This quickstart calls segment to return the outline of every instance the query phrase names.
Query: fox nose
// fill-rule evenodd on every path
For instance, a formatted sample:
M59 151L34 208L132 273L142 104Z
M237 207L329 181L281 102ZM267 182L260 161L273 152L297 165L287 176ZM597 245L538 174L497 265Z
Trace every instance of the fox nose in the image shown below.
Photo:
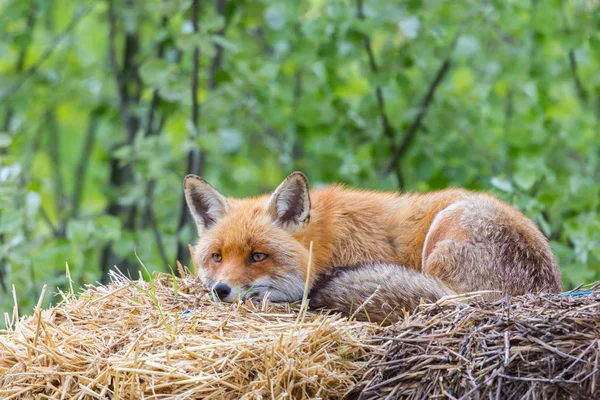
M219 298L219 300L223 299L228 295L230 294L231 290L231 289L227 284L220 282L221 283L217 283L213 288L213 291L215 295Z

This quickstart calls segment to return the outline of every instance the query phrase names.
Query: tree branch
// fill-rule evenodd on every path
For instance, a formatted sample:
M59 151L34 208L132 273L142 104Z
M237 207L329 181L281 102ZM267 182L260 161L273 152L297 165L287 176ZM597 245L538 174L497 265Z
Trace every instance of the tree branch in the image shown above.
M36 3L37 2L33 1L29 10L28 17L27 15L26 29L29 34L23 44L21 48L17 59L16 68L16 72L19 73L23 71L26 57L29 47L32 41L33 31L37 18L37 10Z
M80 154L80 158L77 165L75 178L76 178L72 199L72 204L71 215L69 219L74 218L74 219L78 218L79 214L85 180L86 173L95 139L100 111L97 109L91 112L89 119L86 134L82 150Z
M193 62L191 80L191 89L192 111L191 120L192 118L192 124L197 133L199 114L200 111L197 90L198 91L199 68L200 58L200 48L196 45L193 51ZM192 11L192 18L193 30L196 35L199 31L199 24L198 20L199 16L199 0L193 0Z
M596 119L598 124L600 124L600 88L598 88L597 90L596 88L595 98L596 96L595 109Z
M387 116L385 100L383 96L382 88L378 85L375 91L379 112L384 134L391 141L391 145L393 148L393 140L396 135L395 129L391 125ZM379 68L376 62L370 39L366 34L362 34L365 49L368 55L371 72L376 75L379 73ZM357 0L357 15L360 20L364 22L365 18L362 0Z
M383 133L389 142L391 152L394 152L394 140L397 135L395 128L391 124L387 115L385 99L383 95L382 86L376 85L375 92ZM362 34L364 47L368 56L370 69L374 76L379 73L379 68L376 61L369 36ZM399 190L404 189L404 180L399 166L395 165L394 170ZM365 18L363 7L363 0L357 0L357 15L360 20L364 22Z
M300 67L295 74L294 80L294 84L293 111L294 115L293 128L294 136L291 154L292 156L292 161L295 163L302 155L303 149L301 144L298 138L298 111L303 92L302 90L303 76L303 71Z
M514 105L513 103L514 91L512 87L509 87L506 96L505 110L504 115L505 113L504 128L505 134L508 135L508 131L510 128L510 126L514 112Z
M198 86L200 50L198 46L194 46L192 62L191 89L192 108L191 119L192 125L195 131L194 135L198 133L198 123L200 110L198 96ZM199 148L189 151L187 159L187 173L201 174L204 166L204 158L202 153ZM180 216L177 228L177 233L180 233L190 220L190 216L187 207L186 199L182 196L180 208ZM197 35L199 31L199 22L200 0L193 0L192 7L192 18L193 30ZM187 248L178 239L177 260L181 260L186 253Z
M583 103L587 103L588 95L586 91L583 86L578 73L578 67L574 51L570 50L568 54L569 58L570 68L573 79L578 96Z
M529 77L533 76L534 72L536 56L538 48L539 47L534 45L529 47ZM531 0L530 14L530 21L535 21L537 13L538 5L538 0ZM530 36L533 38L533 29Z
M250 33L257 41L259 45L265 53L269 55L270 56L274 54L274 50L272 46L268 43L265 37L264 30L264 28L260 26L250 31Z
M436 90L443 79L449 70L451 65L451 51L450 53L439 68L433 80L430 84L426 94L421 103L419 111L412 122L406 135L398 147L396 147L394 151L390 162L385 173L388 173L392 171L400 158L408 150L409 146L422 124L423 120L427 113L432 100L433 100Z
M31 132L31 137L28 143L23 147L24 151L22 162L22 171L19 177L19 192L15 198L15 207L21 210L23 215L21 227L26 243L32 243L31 232L28 226L30 219L27 213L27 208L22 206L26 202L27 188L32 179L32 171L34 158L38 151L41 143L44 123L41 123L35 132ZM31 284L36 285L35 268L31 254L28 254L30 270L29 269ZM56 229L52 229L52 224L50 223L51 229L55 238L60 238L56 233ZM40 207L40 212L45 213L43 207Z
M32 1L27 17L26 30L29 34L23 43L19 51L15 68L16 75L20 75L24 68L24 63L30 45L33 32L37 18L37 10L36 3ZM3 253L0 257L0 286L3 292L7 293L7 288L5 280L5 275L7 260ZM14 111L11 107L6 107L6 112L4 116L4 121L2 127L2 132L9 132L10 125L13 117ZM7 155L9 150L7 146L0 149L0 155ZM5 234L0 234L0 242L4 242L5 238Z
M121 73L122 83L125 89L125 102L128 107L131 103L139 106L143 85L138 68L137 58L140 48L140 41L138 32L131 32L126 29L124 40L123 63ZM130 112L127 128L129 135L129 141L132 142L139 126L139 117L134 113ZM133 8L136 6L133 0L125 0L126 7Z
M149 107L147 116L146 121L146 127L144 132L144 136L149 136L155 134L157 134L161 131L153 128L154 120L155 110L158 105L160 98L159 89L154 89L152 99ZM157 53L158 58L162 59L164 56L165 49L167 41L167 37L160 42L158 46ZM169 19L166 15L161 18L161 29L166 29Z
M450 52L440 67L425 96L421 104L419 112L411 124L407 133L404 138L398 146L393 145L396 135L396 131L390 123L387 114L385 100L380 86L376 86L376 96L384 134L390 141L390 146L392 150L392 154L391 161L385 171L386 174L394 171L398 181L399 187L402 188L404 183L400 170L397 164L401 156L406 152L419 129L434 97L437 88L450 68L451 62L451 54L456 42L458 35L456 35L452 43ZM365 49L368 55L370 68L373 74L377 74L379 71L372 48L370 39L367 35L363 34L363 40ZM362 0L357 0L357 15L360 20L365 20Z
M53 182L56 212L59 216L59 220L61 220L61 214L64 209L64 185L60 165L61 167L60 152L60 136L56 124L54 110L49 109L46 114L46 124L48 127L48 137L49 141L48 146L49 153L53 166L53 173L54 177ZM67 221L65 219L63 223L59 223L58 231L62 237L64 235Z
M131 145L138 130L140 121L138 116L129 109L131 103L139 104L142 86L135 59L139 51L139 38L138 33L126 33L123 51L123 68L119 67L116 52L117 18L114 0L108 0L109 56L110 67L117 89L118 110L126 135L125 142ZM114 191L123 187L133 179L133 168L131 164L120 166L120 161L111 156L110 163L110 184ZM123 229L135 234L134 226L137 213L137 205L125 206L120 205L116 199L112 199L107 208L107 214L120 217L124 218ZM110 267L116 263L121 263L126 274L134 271L135 266L126 259L121 260L116 257L112 250L112 242L103 249L102 256L102 267L105 274ZM135 7L134 2L126 0L126 7Z
M146 209L144 215L143 227L150 225L162 260L165 266L169 265L168 257L165 248L164 244L152 206L156 181L151 178L146 184ZM154 127L154 121L156 112L156 108L160 100L159 89L154 90L150 106L148 111L146 128L144 134L146 136L159 135L164 125L165 117L163 116L159 119L157 128ZM168 39L166 38L158 44L157 54L158 58L163 58ZM161 28L165 29L169 20L168 16L163 16L161 20Z
M41 206L40 209L40 215L52 233L53 237L57 239L63 237L65 237L64 236L54 224L51 220L48 213L45 210L43 206Z
M571 74L573 79L576 91L579 98L582 103L587 103L588 95L580 79L578 71L578 66L574 50L570 49L568 53L569 62ZM565 32L566 36L571 34L571 27L570 29L568 18L564 9L561 9L561 15L564 27ZM535 9L537 5L537 0L534 0L532 13L532 20L535 16Z
M18 55L15 69L16 75L20 75L24 69L24 65L27 53L32 40L33 32L37 18L37 10L36 3L31 4L27 18L26 27L26 31L29 33L26 40L23 43L19 51ZM7 107L4 121L2 130L8 133L14 110L11 107ZM0 152L5 153L6 149L7 148L3 148Z
M156 243L162 260L166 267L169 264L168 258L165 249L164 244L153 210L152 205L154 197L154 191L155 181L150 179L146 192L146 208L145 212L146 218L151 226Z
M0 288L4 294L5 293L7 292L7 288L5 280L5 271L6 261L4 256L3 254L0 260ZM0 239L2 239L4 235L0 235Z
M215 54L212 60L211 65L209 69L208 86L209 90L212 90L216 88L216 73L221 67L223 51L223 47L218 43L216 43L215 48ZM217 14L223 18L224 23L222 28L218 31L217 31L216 35L222 38L225 34L227 27L225 11L226 11L226 0L216 0L216 8Z
M28 79L37 72L40 67L52 54L58 46L78 24L87 13L91 10L92 6L88 6L77 12L70 22L60 34L56 36L53 42L42 54L34 64L25 71L22 78L17 82L8 88L0 97L0 105L7 99L19 90Z
M136 132L131 132L131 116L128 109L128 96L125 83L117 60L116 51L116 15L113 0L108 0L109 42L109 56L110 66L117 89L118 109L122 122L127 132L128 140L132 140Z

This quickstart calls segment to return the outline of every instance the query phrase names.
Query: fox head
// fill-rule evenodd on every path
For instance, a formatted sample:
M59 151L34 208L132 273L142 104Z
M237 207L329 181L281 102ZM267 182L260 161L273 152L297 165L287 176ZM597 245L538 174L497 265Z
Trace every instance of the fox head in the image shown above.
M194 249L194 260L203 281L215 300L230 302L237 298L262 299L267 293L271 301L297 301L302 299L309 250L301 243L302 234L310 221L310 202L307 178L302 172L294 172L288 176L270 196L247 199L226 198L205 180L195 175L187 175L184 180L185 198L198 229L199 239Z

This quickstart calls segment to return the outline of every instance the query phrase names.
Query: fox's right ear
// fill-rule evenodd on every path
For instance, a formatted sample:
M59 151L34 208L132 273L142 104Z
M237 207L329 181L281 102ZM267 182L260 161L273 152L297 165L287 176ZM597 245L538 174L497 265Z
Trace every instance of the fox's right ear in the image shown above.
M292 234L296 233L302 229L309 223L310 217L310 202L308 180L306 176L300 172L294 172L287 177L272 194L266 205L266 209L281 228Z
M222 218L229 209L229 204L226 198L206 181L197 175L190 174L185 177L184 182L184 190L186 201L197 226L199 234L213 226L220 218Z

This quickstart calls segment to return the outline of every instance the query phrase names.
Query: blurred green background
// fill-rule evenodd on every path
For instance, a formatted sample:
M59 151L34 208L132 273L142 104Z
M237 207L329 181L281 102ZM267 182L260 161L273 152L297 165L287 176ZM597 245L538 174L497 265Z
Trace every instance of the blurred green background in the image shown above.
M250 196L273 189L290 171L303 170L314 187L336 181L371 189L425 191L454 186L490 191L527 213L551 240L567 287L600 279L599 157L600 153L600 0L404 0L285 0L281 1L217 0L0 0L0 311L11 311L13 284L24 311L32 309L44 284L52 291L66 287L65 261L76 285L106 280L106 272L114 265L136 277L140 268L133 249L149 268L166 271L178 259L189 264L188 244L197 236L182 202L181 179L188 173L199 173L228 196Z

